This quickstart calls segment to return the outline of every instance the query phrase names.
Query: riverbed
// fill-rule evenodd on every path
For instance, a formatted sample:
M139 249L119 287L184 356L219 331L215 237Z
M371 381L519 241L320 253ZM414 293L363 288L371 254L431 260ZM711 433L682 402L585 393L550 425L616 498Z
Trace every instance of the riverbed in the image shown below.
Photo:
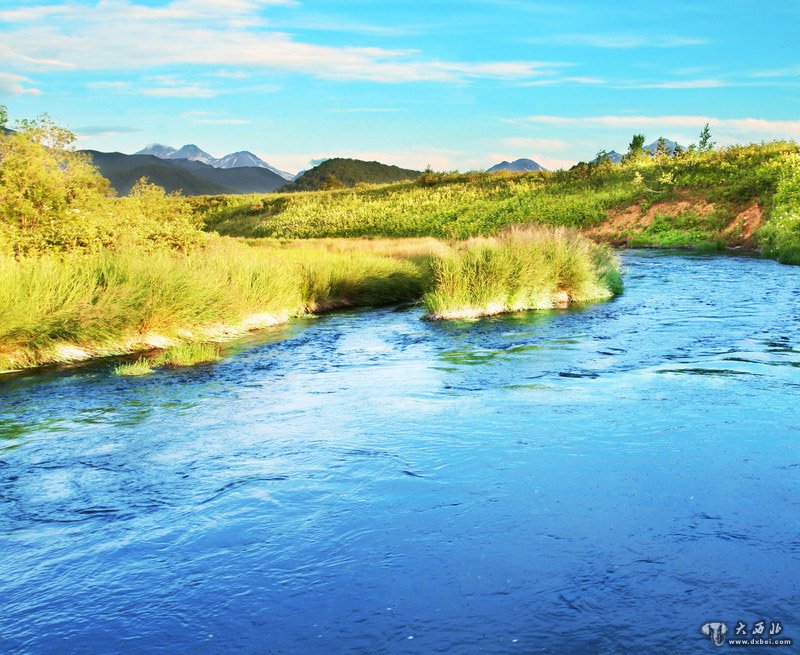
M782 637L800 638L800 269L750 257L631 251L624 253L626 292L615 301L461 322L426 322L419 307L356 311L298 320L230 344L222 362L128 379L110 374L116 360L0 378L0 653L673 653L714 652L699 626L709 621L782 623Z

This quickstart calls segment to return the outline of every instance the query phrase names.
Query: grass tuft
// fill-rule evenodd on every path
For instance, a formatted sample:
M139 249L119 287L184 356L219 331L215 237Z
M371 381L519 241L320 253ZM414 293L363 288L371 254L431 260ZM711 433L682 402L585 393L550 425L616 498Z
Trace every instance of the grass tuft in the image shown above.
M158 365L163 365L175 367L180 367L189 366L217 361L221 358L219 345L210 343L184 343L170 347L159 356L154 362Z
M152 373L154 369L150 360L144 358L140 358L132 363L117 365L113 370L113 374L120 376L140 376Z
M468 318L529 309L545 309L577 302L605 299L621 292L622 284L619 266L611 251L565 228L515 228L494 239L472 239L450 254L435 256L432 263L433 289L422 298L430 319Z

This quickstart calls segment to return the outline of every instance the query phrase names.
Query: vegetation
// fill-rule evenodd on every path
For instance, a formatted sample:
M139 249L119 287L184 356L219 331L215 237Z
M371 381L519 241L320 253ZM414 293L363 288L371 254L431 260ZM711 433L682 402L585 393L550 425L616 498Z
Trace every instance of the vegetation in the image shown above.
M340 158L334 158L324 161L319 165L305 172L292 182L283 186L280 191L287 192L328 190L354 187L359 184L384 184L413 179L419 176L421 172L383 164L374 161L370 162L352 159Z
M645 139L636 134L623 164L615 165L609 161L578 165L568 171L525 173L438 173L427 171L415 180L389 185L307 193L195 198L191 202L208 230L228 235L262 238L391 237L430 237L454 239L496 235L512 225L564 226L579 229L595 239L620 245L717 247L757 245L757 230L764 216L776 216L773 201L791 155L800 153L800 146L790 141L709 150L710 131L701 150L694 146L671 157L663 143L653 156L641 149ZM749 209L760 216L748 226L737 218ZM619 213L628 213L629 222L614 220Z
M164 249L147 253L132 249L86 253L81 252L0 258L0 370L107 354L117 354L173 345L181 340L228 338L246 330L280 322L295 314L354 306L377 306L419 299L427 285L426 269L405 259L358 252L332 252L316 247L281 248L273 245L253 246L217 237L186 253Z
M605 299L621 292L622 286L619 264L608 248L595 244L576 233L560 228L511 229L497 238L472 240L448 254L436 257L433 262L433 286L423 299L429 317L437 319L468 318L529 309L543 309L566 305L570 302L581 302Z
M773 164L779 176L779 180L773 200L773 218L762 228L760 236L765 255L776 259L782 263L800 265L800 153L795 152L785 154Z
M180 367L192 366L203 363L217 362L221 357L220 350L218 344L198 342L180 343L165 350L156 357L149 359L142 357L131 363L117 365L114 369L115 375L132 376L137 376L149 374L157 367L161 366Z
M762 210L771 217L759 234L766 254L790 263L800 263L800 148L794 143L773 143L713 150L708 129L699 147L670 157L664 141L651 157L636 134L621 166L605 161L551 173L439 173L428 170L412 180L386 185L286 194L184 198L140 179L126 198L118 198L84 155L72 149L73 135L44 117L20 123L0 136L0 370L101 355L174 348L160 356L119 366L120 374L142 373L156 365L181 365L218 356L214 342L306 312L358 306L376 306L422 299L431 317L472 316L609 297L621 290L618 264L605 246L594 245L588 238L640 245L717 247L742 242L755 225L739 221L745 208L760 220Z

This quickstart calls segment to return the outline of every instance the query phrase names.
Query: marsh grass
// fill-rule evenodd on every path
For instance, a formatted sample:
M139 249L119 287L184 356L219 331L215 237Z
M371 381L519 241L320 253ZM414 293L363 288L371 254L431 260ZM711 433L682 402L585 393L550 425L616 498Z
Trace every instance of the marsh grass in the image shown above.
M514 228L496 238L472 239L449 254L435 257L432 262L433 288L422 298L429 317L435 319L468 318L529 309L544 309L567 304L608 298L622 291L620 268L615 258L606 247L595 244L576 233L562 228Z
M188 253L122 251L116 252L52 254L18 259L0 256L0 371L45 363L67 361L105 354L119 354L201 339L205 333L232 337L237 331L225 328L258 317L246 325L259 328L306 312L356 306L377 306L419 299L429 282L425 268L406 259L357 252L341 253L314 247L254 247L229 239L215 238L204 247Z
M208 343L197 342L193 343L180 343L167 349L155 359L154 363L161 366L182 367L218 361L221 357L221 352L218 344Z
M123 363L114 367L113 372L115 375L122 376L138 376L147 375L153 372L154 369L151 361L145 358L140 358L135 361L130 363Z

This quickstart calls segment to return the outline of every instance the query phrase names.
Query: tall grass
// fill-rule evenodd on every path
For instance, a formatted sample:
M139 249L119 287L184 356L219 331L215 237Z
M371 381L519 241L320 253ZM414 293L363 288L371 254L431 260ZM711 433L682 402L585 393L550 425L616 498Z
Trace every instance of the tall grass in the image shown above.
M622 290L619 266L607 247L597 245L574 232L561 228L511 229L495 239L473 239L451 253L435 257L432 264L433 288L424 296L423 301L430 317L436 319L467 318L528 309L542 309L577 302L608 298Z
M236 241L218 238L191 253L122 251L116 252L52 254L18 259L0 256L0 370L101 354L121 353L209 335L224 336L227 327L249 319L248 326L257 327L305 312L347 306L375 306L418 299L427 285L426 270L407 260L360 252L336 253L317 248L251 247Z

